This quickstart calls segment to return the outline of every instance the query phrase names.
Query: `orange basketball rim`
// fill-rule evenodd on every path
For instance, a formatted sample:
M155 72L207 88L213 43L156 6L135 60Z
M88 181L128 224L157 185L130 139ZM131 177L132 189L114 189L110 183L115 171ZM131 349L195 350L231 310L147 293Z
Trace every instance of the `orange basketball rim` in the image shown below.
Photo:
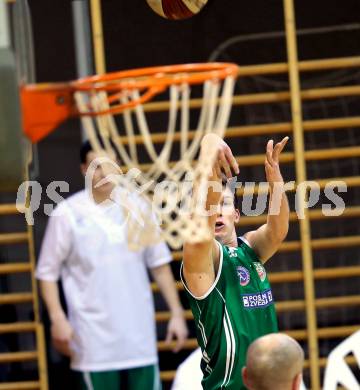
M22 108L22 115L24 132L34 144L45 137L63 122L71 117L86 116L92 116L121 113L125 110L147 102L156 95L164 91L172 85L189 84L187 85L201 84L208 80L223 80L230 76L236 77L238 73L238 65L229 63L201 63L197 64L188 64L152 67L123 71L109 73L102 75L92 76L65 83L55 83L31 84L22 86L20 92ZM89 111L85 113L79 113L73 94L77 91L87 93L90 97L101 91L107 92L109 109L104 111L94 111L89 103ZM121 102L121 97L136 89L140 92L138 100Z

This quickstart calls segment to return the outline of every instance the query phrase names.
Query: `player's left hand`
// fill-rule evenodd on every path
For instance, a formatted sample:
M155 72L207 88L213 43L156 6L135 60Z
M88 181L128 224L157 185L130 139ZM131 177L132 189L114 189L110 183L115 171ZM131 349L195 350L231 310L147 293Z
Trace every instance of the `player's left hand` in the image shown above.
M274 140L269 140L266 147L265 169L266 175L267 180L272 188L276 182L284 182L280 171L279 162L279 158L280 154L289 140L289 137L284 137L281 142L277 143L274 147Z
M188 330L185 319L184 319L183 315L173 315L170 319L167 329L166 343L170 344L176 338L176 343L174 348L171 350L175 353L179 352L183 347L188 336Z

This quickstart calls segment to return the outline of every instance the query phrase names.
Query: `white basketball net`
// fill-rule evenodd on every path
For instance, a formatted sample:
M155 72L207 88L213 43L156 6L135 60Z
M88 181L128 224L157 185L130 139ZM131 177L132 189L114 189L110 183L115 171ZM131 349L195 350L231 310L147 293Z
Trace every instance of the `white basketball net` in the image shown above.
M115 148L122 162L127 168L127 174L119 175L119 184L131 194L138 193L142 199L140 203L132 196L124 196L122 202L129 214L128 225L128 244L131 249L140 249L164 239L175 249L180 248L184 241L194 243L203 241L210 238L210 232L206 216L205 203L208 187L207 183L215 158L216 150L196 161L203 136L212 132L223 138L230 114L235 80L231 75L223 80L214 79L206 81L203 85L203 99L196 131L189 133L191 87L185 83L178 85L174 84L169 87L169 122L165 140L160 153L156 151L143 106L139 104L135 108L122 111L124 132L120 134L115 119L112 115L82 116L82 124L95 152L102 149L99 139L101 139L106 151L113 154ZM109 105L106 92L75 92L75 99L80 113L98 112L108 110ZM123 91L119 97L121 103L138 100L140 92L136 90ZM180 160L172 163L171 158L175 139L180 141ZM144 148L151 163L148 170L141 170L139 156L144 161ZM136 141L136 128L142 139L141 152ZM197 190L193 192L192 182L197 182ZM160 221L161 229L157 226Z

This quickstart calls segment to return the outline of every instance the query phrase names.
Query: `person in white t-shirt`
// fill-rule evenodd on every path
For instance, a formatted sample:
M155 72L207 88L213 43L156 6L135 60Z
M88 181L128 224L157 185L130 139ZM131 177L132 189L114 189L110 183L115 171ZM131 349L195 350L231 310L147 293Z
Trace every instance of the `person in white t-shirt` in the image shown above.
M95 187L105 177L104 170L99 166L93 177L91 190L85 189L69 197L57 206L49 219L42 245L36 274L40 282L41 292L51 320L51 334L54 347L63 354L70 356L72 369L77 371L81 388L95 390L117 390L122 389L139 390L160 388L156 342L156 334L153 298L148 273L149 269L171 311L166 340L177 339L175 352L181 349L187 337L188 331L170 267L171 255L165 243L155 244L137 252L130 251L127 246L126 229L122 208L115 202L106 202L114 188L112 182ZM97 156L87 141L81 148L81 169L84 175L89 165ZM66 316L59 299L58 281L61 277L68 311Z

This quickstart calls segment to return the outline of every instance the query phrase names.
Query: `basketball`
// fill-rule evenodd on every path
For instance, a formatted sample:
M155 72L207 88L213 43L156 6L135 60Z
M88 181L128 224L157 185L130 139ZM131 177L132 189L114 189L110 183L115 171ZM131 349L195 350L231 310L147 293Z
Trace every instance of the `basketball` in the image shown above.
M147 0L147 2L152 9L159 15L167 19L174 20L180 20L189 18L199 13L206 4L208 0Z

